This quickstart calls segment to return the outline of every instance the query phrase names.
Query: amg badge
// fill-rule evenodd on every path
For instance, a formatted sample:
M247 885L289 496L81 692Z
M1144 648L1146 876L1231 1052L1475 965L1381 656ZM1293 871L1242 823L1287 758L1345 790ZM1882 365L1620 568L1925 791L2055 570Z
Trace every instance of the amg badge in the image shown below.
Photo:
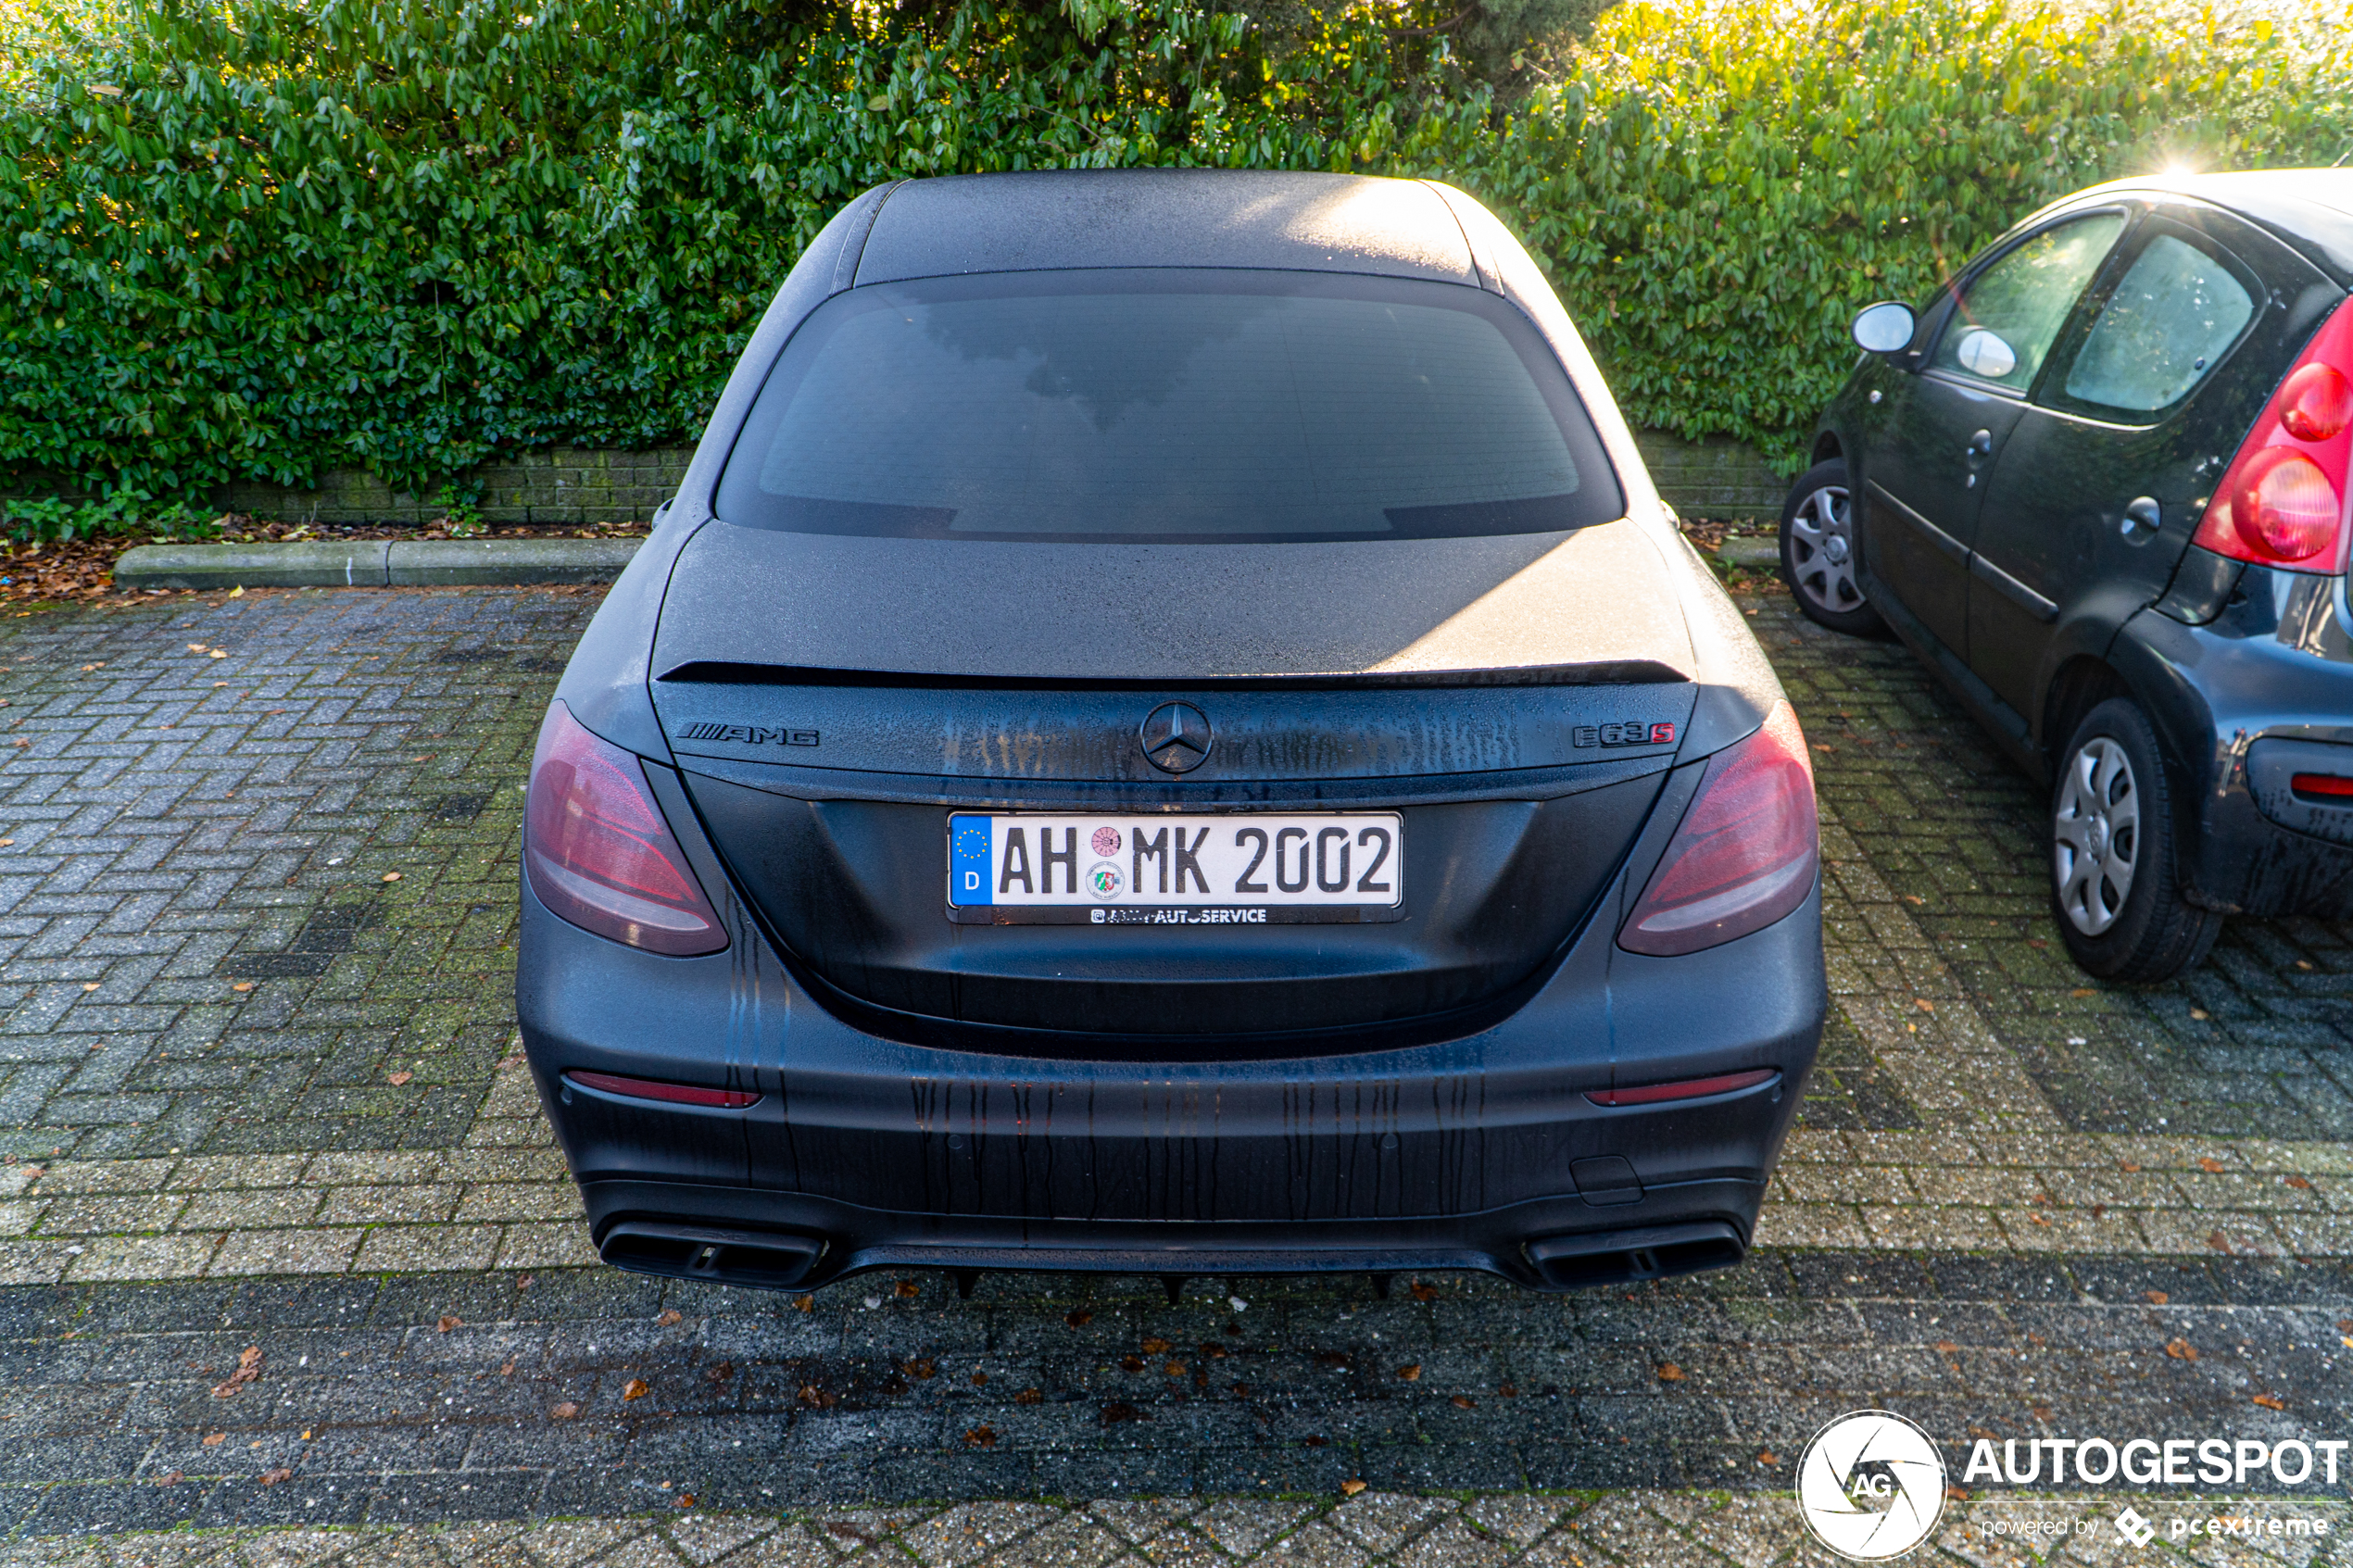
M708 722L698 722L685 727L680 734L681 740L722 741L750 745L816 746L820 745L820 735L817 730Z

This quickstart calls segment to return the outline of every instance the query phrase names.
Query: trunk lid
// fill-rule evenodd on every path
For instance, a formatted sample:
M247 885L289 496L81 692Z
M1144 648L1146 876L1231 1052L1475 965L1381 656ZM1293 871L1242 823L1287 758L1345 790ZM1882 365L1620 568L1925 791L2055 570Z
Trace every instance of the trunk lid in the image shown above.
M1015 1054L1188 1057L1378 1047L1467 1030L1539 982L1592 909L1649 813L1694 703L1690 638L1653 543L1631 522L1558 535L1277 546L1037 545L783 534L710 524L683 551L656 641L654 703L704 827L768 930L826 1001L893 1038ZM1122 817L1252 812L1398 811L1403 899L1391 916L1353 922L1209 927L970 923L946 908L950 812L1050 812ZM1191 704L1214 732L1208 759L1179 777L1153 766L1138 737L1143 719L1167 701Z

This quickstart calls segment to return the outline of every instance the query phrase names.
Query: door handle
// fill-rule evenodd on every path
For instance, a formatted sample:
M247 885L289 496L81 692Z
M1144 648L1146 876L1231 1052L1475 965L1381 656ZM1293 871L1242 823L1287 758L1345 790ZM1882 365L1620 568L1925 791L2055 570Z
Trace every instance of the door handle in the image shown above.
M1991 431L1981 429L1973 433L1969 440L1967 451L1969 458L1981 459L1992 454L1994 440Z
M2120 527L2120 534L2127 543L2144 546L2156 536L2161 527L2162 518L2159 503L2152 497L2141 496L2131 501L2124 508Z

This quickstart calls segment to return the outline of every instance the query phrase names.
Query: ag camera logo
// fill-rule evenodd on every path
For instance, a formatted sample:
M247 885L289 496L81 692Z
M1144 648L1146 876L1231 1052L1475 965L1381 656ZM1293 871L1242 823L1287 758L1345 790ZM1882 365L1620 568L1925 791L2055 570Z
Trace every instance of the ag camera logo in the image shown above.
M1926 1539L1938 1523L1944 1499L1945 1469L1934 1445L1919 1426L1890 1411L1866 1409L1837 1417L1816 1433L1800 1461L1795 1491L1803 1517L1817 1538L1831 1550L1853 1561L1875 1562L1900 1556Z

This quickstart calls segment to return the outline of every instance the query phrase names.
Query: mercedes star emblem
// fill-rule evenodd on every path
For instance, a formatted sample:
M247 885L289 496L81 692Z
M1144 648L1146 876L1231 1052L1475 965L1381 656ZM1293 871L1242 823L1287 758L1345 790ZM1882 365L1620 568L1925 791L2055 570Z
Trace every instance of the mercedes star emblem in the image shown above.
M1139 736L1143 751L1151 764L1170 773L1185 773L1198 767L1206 759L1213 743L1210 723L1199 709L1186 703L1170 702L1154 709L1142 722Z

